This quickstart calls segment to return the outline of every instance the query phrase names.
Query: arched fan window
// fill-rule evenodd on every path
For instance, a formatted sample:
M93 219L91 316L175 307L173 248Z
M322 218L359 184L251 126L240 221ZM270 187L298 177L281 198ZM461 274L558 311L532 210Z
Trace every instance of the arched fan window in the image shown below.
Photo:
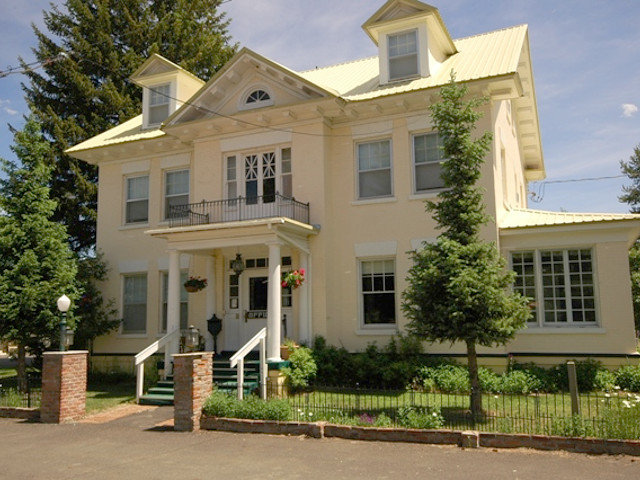
M251 92L247 97L245 104L249 105L267 102L271 100L269 93L262 89L258 89Z

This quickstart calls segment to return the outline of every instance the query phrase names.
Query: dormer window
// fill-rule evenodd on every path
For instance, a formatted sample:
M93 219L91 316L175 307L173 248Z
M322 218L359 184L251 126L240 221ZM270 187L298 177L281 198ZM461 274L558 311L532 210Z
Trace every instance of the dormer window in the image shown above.
M168 83L149 88L148 125L157 125L161 123L169 116L170 94L170 89L171 85Z
M388 38L389 79L394 80L403 79L419 74L418 61L417 34L417 30L411 31L387 36Z

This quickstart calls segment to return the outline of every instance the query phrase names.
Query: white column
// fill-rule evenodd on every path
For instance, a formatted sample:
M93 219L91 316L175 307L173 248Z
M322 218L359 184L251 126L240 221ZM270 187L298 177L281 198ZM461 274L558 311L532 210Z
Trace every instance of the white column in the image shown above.
M206 276L208 283L205 291L206 293L206 320L209 320L213 316L216 311L216 301L215 294L216 296L215 279L215 267L216 257L212 255L206 257ZM204 335L206 339L206 351L213 351L214 344L213 341L213 336L208 332Z
M177 250L169 250L169 257L168 285L167 306L167 333L171 333L175 330L180 328L180 252ZM179 338L167 344L165 351L165 371L168 375L172 373L171 365L172 355L179 353Z
M276 241L268 243L269 253L269 270L268 289L267 352L267 362L277 362L282 360L280 356L281 328L281 262L280 243Z
M300 252L300 269L304 269L305 273L305 282L302 286L298 288L299 294L299 309L298 313L299 319L298 325L299 337L299 341L308 345L311 345L310 311L310 298L311 280L309 268L309 259L310 255L305 252Z

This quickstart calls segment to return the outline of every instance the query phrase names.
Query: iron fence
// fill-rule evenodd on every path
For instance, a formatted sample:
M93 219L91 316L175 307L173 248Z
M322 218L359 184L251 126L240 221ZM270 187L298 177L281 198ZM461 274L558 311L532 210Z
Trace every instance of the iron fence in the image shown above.
M29 372L27 375L26 387L21 390L18 386L17 378L15 377L0 379L0 407L37 408L40 406L41 401L42 379L40 372Z
M303 203L289 197L285 197L277 193L268 195L248 197L240 196L236 198L214 201L202 201L198 203L171 206L169 218L169 227L175 227L222 223L276 217L286 217L304 223L309 224L309 203Z
M483 413L479 418L474 418L469 410L469 393L439 393L411 390L381 390L315 386L311 390L292 393L284 387L269 386L268 393L269 398L283 398L290 404L293 421L325 421L365 426L400 426L422 428L432 428L412 425L409 419L433 416L432 423L434 428L459 429L471 429L489 432L599 437L603 438L640 439L640 394L617 391L610 392L584 393L579 395L579 412L573 412L570 393L482 394ZM407 412L416 412L417 416L411 417Z

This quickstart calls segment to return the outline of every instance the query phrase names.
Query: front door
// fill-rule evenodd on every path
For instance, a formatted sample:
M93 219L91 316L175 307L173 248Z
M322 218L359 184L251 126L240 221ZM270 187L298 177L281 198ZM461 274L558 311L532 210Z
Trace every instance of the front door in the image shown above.
M248 341L250 339L263 328L267 327L267 310L268 288L268 277L265 272L256 271L245 276L244 291L246 295L244 303L246 307L244 311L244 325L242 330L244 341Z

